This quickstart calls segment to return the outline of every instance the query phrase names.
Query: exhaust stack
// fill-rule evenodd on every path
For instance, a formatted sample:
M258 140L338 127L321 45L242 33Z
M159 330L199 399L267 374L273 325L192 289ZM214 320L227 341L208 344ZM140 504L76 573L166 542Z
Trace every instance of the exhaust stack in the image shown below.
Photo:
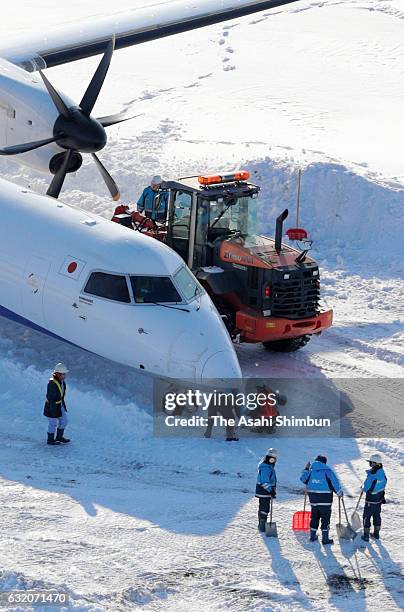
M282 237L283 223L286 218L287 218L288 214L288 209L286 209L277 217L276 221L275 244L275 248L276 252L280 253L281 249Z

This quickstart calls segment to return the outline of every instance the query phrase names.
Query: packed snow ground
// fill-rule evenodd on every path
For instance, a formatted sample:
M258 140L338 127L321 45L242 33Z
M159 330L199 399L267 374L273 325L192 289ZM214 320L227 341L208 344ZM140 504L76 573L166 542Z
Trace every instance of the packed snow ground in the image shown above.
M257 437L228 445L218 433L213 440L166 440L152 438L151 380L143 376L5 321L0 321L0 590L56 587L70 592L73 610L165 609L170 610L344 610L403 609L402 565L403 479L404 447L399 439L292 440ZM116 53L98 107L99 115L128 107L143 116L115 129L101 156L119 183L124 199L132 204L151 175L160 171L166 178L206 171L229 170L245 163L262 189L260 220L262 231L273 234L275 216L287 205L294 226L297 167L303 169L301 218L314 240L314 253L321 265L323 296L335 311L334 327L295 355L276 355L254 346L239 346L238 353L245 376L353 378L404 377L403 282L404 177L401 158L404 129L402 108L404 47L402 36L404 9L402 1L305 2L226 24ZM306 543L306 536L295 535L290 527L292 513L303 505L298 476L306 460L325 451L344 483L348 506L352 510L367 465L364 459L376 449L383 454L389 481L381 542L362 549L355 544L335 544L331 550ZM49 449L44 444L43 394L51 365L62 359L71 367L69 394L71 447ZM256 534L256 501L252 496L257 461L271 444L279 447L279 493L275 504L280 540L263 539ZM2 15L1 32L23 36L25 31L66 20L66 7L44 0L37 6L17 0ZM92 164L86 164L77 175L67 178L64 201L110 217L112 206ZM98 61L94 59L47 71L53 82L79 100ZM1 159L2 176L44 192L50 179L24 170L11 161ZM70 1L69 19L100 14L107 3ZM133 0L116 0L114 10L133 9ZM386 400L386 420L392 417Z
M0 590L56 588L69 592L73 607L82 610L129 610L141 605L150 610L214 610L224 608L235 610L339 610L400 609L402 605L402 557L403 449L398 440L275 440L280 456L278 467L279 488L275 508L280 540L268 540L256 534L256 501L252 496L256 463L272 440L257 437L226 445L220 434L210 440L168 440L152 438L152 420L147 410L147 384L143 384L144 396L137 392L134 401L95 387L97 363L86 361L90 379L75 374L69 390L72 444L68 447L50 449L43 445L45 424L39 415L47 373L5 357L0 361L0 375L2 381L0 423L3 441L0 448L2 537L0 547ZM336 543L332 549L307 544L307 534L294 534L290 527L292 513L302 507L302 490L297 476L305 462L321 450L327 453L343 481L348 509L352 511L366 467L365 458L376 450L383 453L386 471L389 477L388 504L384 507L382 541L362 549L357 543ZM121 373L126 392L132 387L125 383L127 372ZM334 507L333 526L338 521ZM116 366L113 375L120 374Z

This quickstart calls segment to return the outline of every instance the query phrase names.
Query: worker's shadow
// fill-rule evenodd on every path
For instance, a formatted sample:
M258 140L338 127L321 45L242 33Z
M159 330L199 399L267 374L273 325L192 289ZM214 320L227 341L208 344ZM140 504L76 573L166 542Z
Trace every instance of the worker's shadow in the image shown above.
M284 596L276 593L276 599L280 604L283 602L291 607L291 596L293 599L296 607L303 608L308 610L312 610L312 604L304 592L289 560L283 556L281 547L278 538L272 537L266 537L263 533L262 538L270 554L272 569L280 584L283 584L292 591L292 595L289 593Z
M380 541L376 540L370 545L368 545L368 550L370 557L384 584L386 590L394 601L399 609L403 609L403 582L404 576L400 564L393 560L387 550Z
M353 572L357 574L358 582L360 582L365 590L369 582L367 578L363 578L360 571L359 562L362 555L367 552L370 559L384 584L386 590L395 602L399 608L403 608L402 587L404 576L400 564L394 561L380 540L371 540L369 544L365 544L360 538L359 533L357 538L352 542L341 540L341 552L351 565Z
M363 612L367 611L366 594L366 581L362 578L359 566L356 559L356 566L349 560L351 572L347 573L336 557L332 547L338 546L338 539L334 537L334 544L331 546L324 546L318 541L312 543L308 539L308 534L307 533L296 533L296 538L306 550L311 552L315 557L317 561L324 578L324 582L329 591L329 602L334 608L339 609L345 612L347 608L347 597L349 597L352 604L356 611ZM351 542L340 540L341 550L346 558L355 555L356 549L355 545Z

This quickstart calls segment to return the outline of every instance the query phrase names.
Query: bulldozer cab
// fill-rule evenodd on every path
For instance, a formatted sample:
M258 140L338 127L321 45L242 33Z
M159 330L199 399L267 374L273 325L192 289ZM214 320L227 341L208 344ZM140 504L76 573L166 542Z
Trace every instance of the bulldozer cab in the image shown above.
M307 232L301 228L291 228L287 233L290 240L303 241L304 250L298 245L294 247L282 243L283 224L289 212L285 210L277 217L275 238L263 235L259 232L258 186L248 182L249 172L241 171L230 175L189 177L163 183L161 188L169 193L165 224L159 227L162 239L182 257L212 299L231 337L238 342L262 343L270 350L289 352L305 346L312 335L321 333L332 324L332 311L321 307L318 263L308 256L305 242Z
M260 188L243 180L236 180L234 174L227 177L212 177L218 182L205 185L199 181L210 177L194 177L165 183L164 188L169 191L169 199L167 223L167 244L180 254L191 269L214 265L214 249L226 238L242 236L244 240L256 235L256 220L257 214L256 197Z

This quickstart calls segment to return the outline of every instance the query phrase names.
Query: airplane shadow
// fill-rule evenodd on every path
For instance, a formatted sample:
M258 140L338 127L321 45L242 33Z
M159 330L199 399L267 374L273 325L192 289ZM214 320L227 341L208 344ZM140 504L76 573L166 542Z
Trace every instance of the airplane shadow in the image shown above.
M94 418L84 420L77 415L69 430L72 440L69 446L58 448L47 447L44 440L46 423L33 416L30 422L25 419L25 431L22 441L16 432L13 436L2 435L2 446L0 450L1 474L8 482L17 482L29 487L69 497L81 506L83 514L98 520L99 508L105 508L136 519L136 527L151 529L158 527L173 533L201 535L212 535L224 532L243 506L250 502L254 494L257 463L268 446L268 439L244 439L237 443L227 443L223 440L171 440L134 437L130 446L130 433L125 438L122 433L115 437L112 433L108 440L100 441L88 425ZM318 451L318 440L277 439L276 444L282 457L290 458L278 466L278 501L301 495L298 479L301 467L308 458L315 456ZM358 457L358 449L354 441L344 441L344 453L350 461ZM108 429L113 432L112 424Z
M349 464L360 456L355 439L340 439L338 429L334 437L287 437L278 432L271 436L253 434L249 439L242 429L240 443L226 443L218 432L211 441L201 437L183 438L158 438L153 436L153 382L151 378L117 364L39 334L8 321L0 321L0 359L8 360L21 369L21 386L27 389L20 401L23 427L8 418L6 404L0 405L0 422L1 430L0 462L5 479L52 492L64 493L79 502L87 516L97 517L97 507L101 506L137 519L173 532L206 535L222 532L240 509L254 494L257 463L269 445L276 443L282 457L278 465L279 491L292 489L298 480L302 466L326 446L330 453L343 451L344 460ZM45 445L46 421L42 415L43 395L51 368L58 361L65 361L69 368L69 413L71 422L68 431L73 443L63 448L52 448ZM299 394L299 384L288 381L290 392L289 410ZM305 391L309 402L321 409L315 386ZM330 397L334 395L333 384L318 371ZM343 410L349 423L350 407L349 397ZM36 366L32 373L35 391L29 386L32 364ZM43 387L38 384L38 370L43 372Z

